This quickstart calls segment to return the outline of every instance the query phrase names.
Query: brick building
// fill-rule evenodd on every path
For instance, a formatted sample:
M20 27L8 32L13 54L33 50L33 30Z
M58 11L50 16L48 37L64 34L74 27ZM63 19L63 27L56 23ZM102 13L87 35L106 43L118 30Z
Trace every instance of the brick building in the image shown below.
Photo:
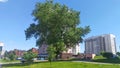
M29 50L27 50L32 52L34 52L32 53L38 54L38 49L37 48L33 48Z

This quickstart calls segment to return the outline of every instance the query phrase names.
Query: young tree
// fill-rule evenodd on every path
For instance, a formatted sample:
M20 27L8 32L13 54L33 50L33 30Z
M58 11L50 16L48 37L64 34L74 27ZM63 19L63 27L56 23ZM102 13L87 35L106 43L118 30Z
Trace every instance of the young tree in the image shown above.
M55 53L56 49L52 46L54 45L50 45L47 49L48 55L48 59L50 63L50 67L51 66L51 62L55 59L56 54Z
M38 55L30 51L25 53L24 53L23 57L25 60L25 61L29 62L33 62L33 58L36 58L37 56Z
M50 62L50 66L51 68L51 63L55 58L56 54L55 53L56 49L52 46L54 45L50 45L47 49L48 55L48 61Z
M84 28L80 27L80 17L79 19L80 12L74 10L69 8L65 5L62 5L58 3L53 3L53 1L52 0L48 0L44 3L37 3L35 8L32 14L34 16L35 20L38 23L36 24L34 23L30 24L30 26L25 30L26 38L27 39L28 39L34 36L37 39L36 44L38 46L42 45L44 41L47 45L53 45L54 48L56 48L56 59L60 53L64 51L64 49L62 48L72 47L76 45L78 43L82 42L83 40L82 38L87 34L88 34L90 30L89 26L87 26Z

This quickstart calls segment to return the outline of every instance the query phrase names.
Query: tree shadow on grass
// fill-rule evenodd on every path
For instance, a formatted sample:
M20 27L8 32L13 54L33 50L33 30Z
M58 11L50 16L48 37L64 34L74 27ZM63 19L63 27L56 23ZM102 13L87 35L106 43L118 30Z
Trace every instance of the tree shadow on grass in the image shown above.
M97 62L107 63L118 64L120 64L120 59L118 58L113 58L109 59L97 59L92 61Z

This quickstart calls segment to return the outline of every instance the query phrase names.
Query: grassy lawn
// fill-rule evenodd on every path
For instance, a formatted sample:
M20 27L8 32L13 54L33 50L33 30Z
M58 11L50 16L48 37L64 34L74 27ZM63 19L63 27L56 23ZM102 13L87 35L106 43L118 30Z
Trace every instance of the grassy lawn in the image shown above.
M101 56L95 56L94 60L95 58L95 60L98 59L107 59L105 57Z
M1 59L0 62L1 63L7 63L16 62L20 62L20 60L11 60L13 61Z
M114 64L95 64L89 63L79 62L75 62L67 61L69 62L61 61L59 62L52 62L52 67L50 67L50 63L48 62L42 62L29 64L25 63L27 64L11 64L3 65L3 67L1 68L120 68L120 65Z

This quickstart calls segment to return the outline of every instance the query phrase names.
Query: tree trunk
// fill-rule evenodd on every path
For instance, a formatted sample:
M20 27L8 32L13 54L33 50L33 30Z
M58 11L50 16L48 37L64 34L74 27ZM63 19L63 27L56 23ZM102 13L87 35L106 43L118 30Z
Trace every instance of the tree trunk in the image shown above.
M59 58L59 54L61 53L57 52L56 53L55 59L58 60Z
M55 59L58 60L58 55L57 53Z

